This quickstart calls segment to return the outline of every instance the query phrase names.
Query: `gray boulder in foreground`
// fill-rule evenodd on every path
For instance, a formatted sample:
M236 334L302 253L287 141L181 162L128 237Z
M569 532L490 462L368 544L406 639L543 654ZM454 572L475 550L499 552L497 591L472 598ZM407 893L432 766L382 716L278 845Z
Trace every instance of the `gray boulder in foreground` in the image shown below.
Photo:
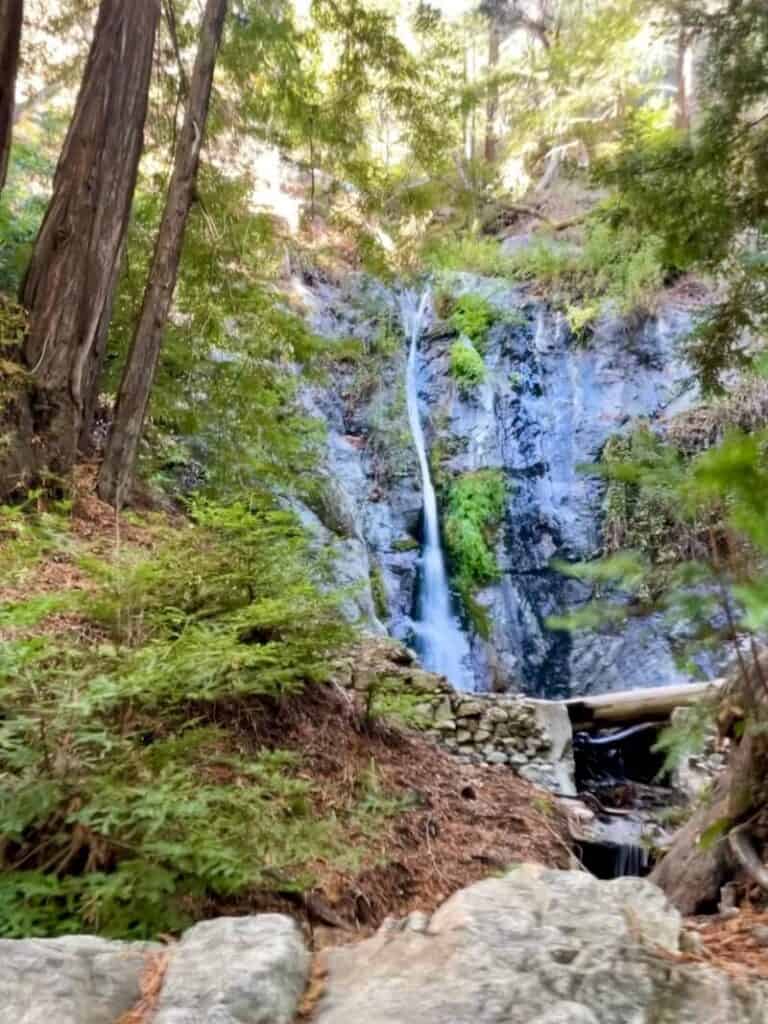
M139 982L147 954L158 948L150 945L115 942L89 936L72 936L53 939L0 940L0 1020L9 1024L112 1024L135 1004L140 996Z
M368 941L329 951L327 987L313 1024L614 1024L766 1024L768 1020L768 983L739 981L712 967L676 961L682 929L680 914L668 904L660 890L645 880L625 878L604 883L582 872L559 872L526 865L500 878L484 880L454 895L427 922L416 914L404 923L384 927Z
M255 916L220 918L199 923L187 932L172 953L153 1024L289 1024L293 1019L307 980L310 959L298 928L292 919L279 914L264 914Z
M602 883L588 874L526 866L456 893L433 915L413 913L406 922L388 924L369 940L327 952L329 971L326 987L311 1024L768 1024L768 982L736 979L710 966L685 962L677 956L682 932L681 918L652 883L632 877ZM295 922L282 915L266 914L248 917L222 918L197 924L169 949L168 966L151 1024L292 1024L308 977L310 958ZM115 942L89 937L0 941L0 1022L11 1024L114 1024L139 1000L139 982L149 954L163 947Z
M152 1024L289 1024L293 1019L307 979L310 960L297 925L289 917L273 914L234 918L222 918L200 923L185 933L180 942L169 949L169 964ZM164 947L111 941L85 936L54 939L0 940L0 1022L10 1024L114 1024L140 999L140 980L149 954Z

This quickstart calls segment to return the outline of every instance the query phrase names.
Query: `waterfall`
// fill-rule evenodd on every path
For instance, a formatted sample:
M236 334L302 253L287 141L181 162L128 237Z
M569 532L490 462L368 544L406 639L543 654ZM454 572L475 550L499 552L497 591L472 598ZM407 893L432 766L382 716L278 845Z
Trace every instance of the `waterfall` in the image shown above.
M430 292L426 289L420 298L408 290L401 298L401 318L404 331L409 341L406 385L408 418L418 457L422 485L424 530L419 598L414 625L417 641L417 650L426 669L446 676L455 687L465 690L474 689L474 681L467 667L469 651L468 642L454 613L440 537L437 500L431 477L419 407L418 386L418 344L427 321L431 306Z

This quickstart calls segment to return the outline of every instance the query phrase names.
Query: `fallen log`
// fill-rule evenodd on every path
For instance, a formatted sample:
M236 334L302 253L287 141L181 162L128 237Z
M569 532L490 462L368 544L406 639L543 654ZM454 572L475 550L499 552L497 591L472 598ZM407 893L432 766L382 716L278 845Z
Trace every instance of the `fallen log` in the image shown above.
M594 724L629 723L645 720L663 720L668 718L676 707L689 705L704 699L715 697L724 684L724 680L718 679L703 683L682 684L655 688L630 690L591 697L572 698L564 702L567 708L572 725L575 729L588 727Z

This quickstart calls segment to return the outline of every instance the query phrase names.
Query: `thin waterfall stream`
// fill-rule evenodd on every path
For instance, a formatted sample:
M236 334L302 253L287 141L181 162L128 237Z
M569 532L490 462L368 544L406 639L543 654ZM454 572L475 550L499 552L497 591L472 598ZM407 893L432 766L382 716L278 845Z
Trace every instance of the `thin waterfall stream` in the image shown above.
M431 292L427 289L419 297L410 290L403 294L400 305L402 325L409 342L406 384L408 418L418 458L422 486L424 531L419 594L414 623L417 650L426 669L444 675L458 689L471 690L475 688L473 676L468 667L469 643L452 606L452 599L440 536L437 498L431 476L419 404L418 380L419 372L419 342L431 314Z

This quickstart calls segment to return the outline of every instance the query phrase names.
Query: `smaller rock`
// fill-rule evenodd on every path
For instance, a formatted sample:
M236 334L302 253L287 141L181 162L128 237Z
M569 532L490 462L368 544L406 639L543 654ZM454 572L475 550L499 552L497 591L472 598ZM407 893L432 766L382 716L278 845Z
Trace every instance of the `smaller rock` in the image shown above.
M410 685L414 689L425 692L445 690L445 686L440 677L432 673L419 670L411 670L409 674Z
M489 754L488 754L486 759L489 764L506 764L508 761L508 755L502 751L495 751Z
M456 709L456 714L458 718L463 718L481 715L485 709L484 702L477 700L463 700L458 705Z
M489 721L494 722L505 722L509 720L509 715L506 709L496 704L489 707L485 714L484 718Z
M752 930L752 935L758 945L762 947L768 947L768 926L764 925L757 925Z
M500 740L500 744L503 749L505 749L508 754L523 753L519 748L518 742L516 738L512 737Z

